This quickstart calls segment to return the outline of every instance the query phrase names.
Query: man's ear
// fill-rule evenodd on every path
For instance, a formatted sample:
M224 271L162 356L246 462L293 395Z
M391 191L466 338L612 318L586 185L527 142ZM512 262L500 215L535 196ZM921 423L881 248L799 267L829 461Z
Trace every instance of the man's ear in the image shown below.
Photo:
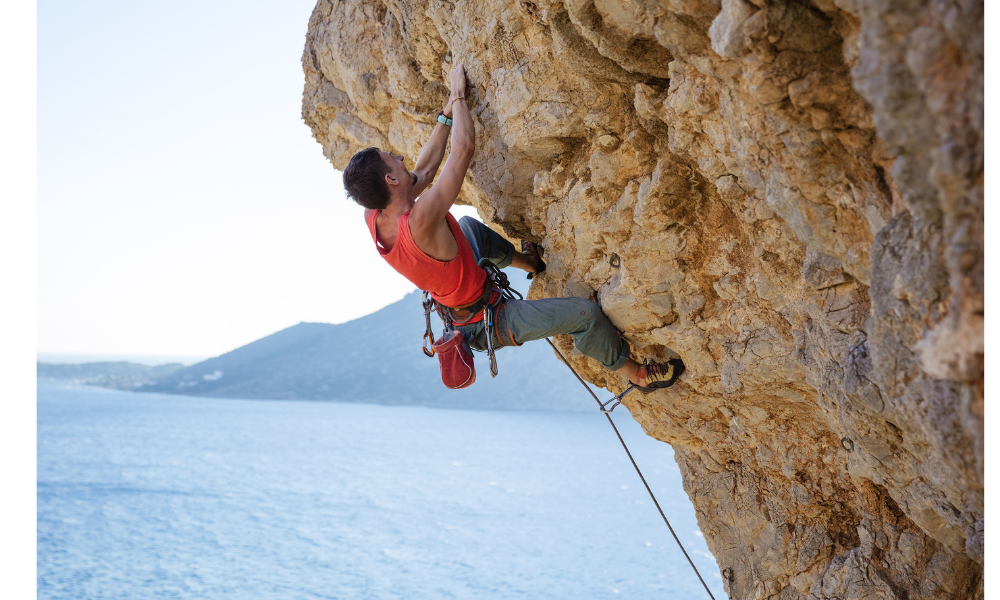
M398 179L393 176L392 173L389 173L385 175L385 180L387 184L388 185L392 186L393 185L398 185L399 183Z

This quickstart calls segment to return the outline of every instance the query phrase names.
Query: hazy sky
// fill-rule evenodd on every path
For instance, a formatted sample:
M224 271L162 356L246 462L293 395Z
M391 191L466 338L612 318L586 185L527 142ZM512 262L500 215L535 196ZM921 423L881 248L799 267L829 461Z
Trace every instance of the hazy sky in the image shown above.
M362 209L344 198L340 174L328 163L299 115L303 80L300 59L313 0L223 2L182 0L168 4L103 0L92 2L45 1L38 4L38 350L42 352L195 355L217 355L301 321L342 322L376 311L414 288L378 258L362 219Z

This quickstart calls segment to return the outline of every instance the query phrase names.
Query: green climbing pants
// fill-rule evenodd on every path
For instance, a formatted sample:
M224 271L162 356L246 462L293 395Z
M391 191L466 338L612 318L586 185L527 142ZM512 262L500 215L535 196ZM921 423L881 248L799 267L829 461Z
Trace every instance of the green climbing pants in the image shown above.
M581 353L598 361L611 370L619 370L629 358L630 347L597 304L584 298L568 297L533 300L506 300L506 321L514 340L518 345L558 334L569 334L574 336L575 346ZM509 265L516 250L510 242L478 221L470 217L463 217L459 224L470 244L477 260L484 256L500 268ZM484 321L456 327L474 349L486 350L486 334ZM493 332L493 347L500 348L502 343Z

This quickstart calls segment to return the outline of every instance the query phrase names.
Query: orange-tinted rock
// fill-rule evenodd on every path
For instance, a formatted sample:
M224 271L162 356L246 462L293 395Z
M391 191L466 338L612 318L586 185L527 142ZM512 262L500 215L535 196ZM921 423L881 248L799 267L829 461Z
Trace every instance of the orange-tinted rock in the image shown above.
M721 569L733 570L727 590L733 598L909 598L982 597L984 499L983 2L813 0L809 2L742 0L519 0L509 3L405 0L319 1L310 22L303 62L306 80L302 114L334 166L342 169L355 151L373 144L415 159L447 97L446 75L456 61L464 61L471 86L467 95L477 128L477 152L461 198L510 237L541 241L549 269L533 281L531 297L578 295L596 298L633 344L635 358L683 356L688 371L675 388L646 396L629 396L624 402L649 435L672 445L703 531ZM588 380L619 392L625 380L577 353L571 358ZM570 338L556 341L569 354Z

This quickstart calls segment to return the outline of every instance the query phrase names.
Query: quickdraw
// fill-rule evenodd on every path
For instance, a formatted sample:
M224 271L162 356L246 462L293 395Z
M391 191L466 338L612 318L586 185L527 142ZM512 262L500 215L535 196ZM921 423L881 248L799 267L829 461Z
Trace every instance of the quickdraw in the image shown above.
M431 317L430 315L436 304L427 291L423 291L423 299L422 303L424 308L425 314L426 330L423 336L423 345L422 349L424 354L429 357L434 357L435 353L433 346L435 340L432 328Z

